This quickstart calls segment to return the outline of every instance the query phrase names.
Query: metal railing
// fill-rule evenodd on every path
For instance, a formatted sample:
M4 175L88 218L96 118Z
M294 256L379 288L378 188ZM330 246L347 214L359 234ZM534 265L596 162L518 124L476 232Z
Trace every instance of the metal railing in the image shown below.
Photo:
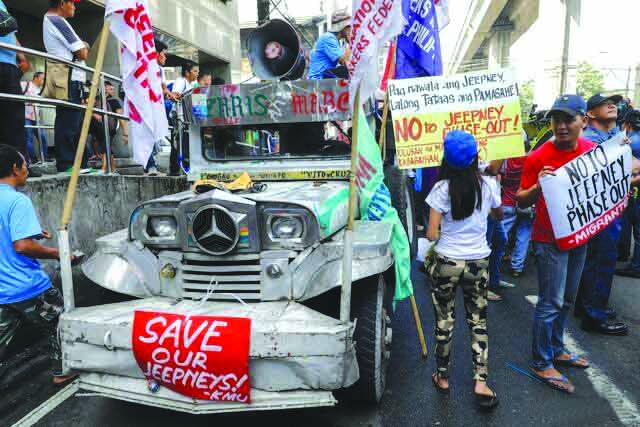
M112 173L111 161L112 157L111 140L107 118L112 117L120 120L129 121L128 117L117 113L108 111L105 87L105 81L108 80L122 84L122 79L107 73L101 71L100 76L100 92L102 105L100 109L94 107L94 112L100 114L104 117L103 121L106 153L105 160L108 175ZM0 93L0 101L20 102L33 105L35 107L62 107L84 111L87 109L87 106L66 101L48 98ZM66 65L92 74L96 71L93 68L83 65L43 52L23 47L0 42L0 48L18 53L41 58ZM39 118L36 114L36 126L25 126L25 128L38 129L52 129L55 127L49 126L41 126L38 122ZM41 161L45 162L45 158L42 148L42 142L40 146Z

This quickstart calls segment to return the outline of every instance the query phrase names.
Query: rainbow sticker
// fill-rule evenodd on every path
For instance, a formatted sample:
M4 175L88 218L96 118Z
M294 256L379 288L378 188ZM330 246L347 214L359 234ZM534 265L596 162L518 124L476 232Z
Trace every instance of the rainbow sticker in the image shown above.
M238 245L246 247L249 247L249 228L247 227L241 227L240 229L240 233Z

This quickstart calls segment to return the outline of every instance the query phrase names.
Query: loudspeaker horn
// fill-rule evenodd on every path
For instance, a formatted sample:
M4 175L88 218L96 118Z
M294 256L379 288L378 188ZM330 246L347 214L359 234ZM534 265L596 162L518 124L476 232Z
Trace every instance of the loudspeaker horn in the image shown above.
M262 80L293 80L300 79L304 74L306 66L306 59L298 33L289 23L279 19L273 19L260 26L249 35L247 42L249 60L254 74Z

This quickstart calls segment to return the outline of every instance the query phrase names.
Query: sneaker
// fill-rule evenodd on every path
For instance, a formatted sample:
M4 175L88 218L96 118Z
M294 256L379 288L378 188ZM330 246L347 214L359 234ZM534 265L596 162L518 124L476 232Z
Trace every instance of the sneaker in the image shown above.
M492 291L488 291L487 300L490 301L495 302L499 302L503 300L502 296L498 295L500 294L495 293Z
M499 287L504 288L515 288L516 286L515 284L504 281L500 281L499 283Z

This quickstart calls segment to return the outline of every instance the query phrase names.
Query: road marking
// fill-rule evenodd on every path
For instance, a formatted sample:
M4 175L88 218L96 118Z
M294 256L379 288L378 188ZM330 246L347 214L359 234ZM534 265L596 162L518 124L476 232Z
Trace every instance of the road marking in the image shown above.
M72 396L79 390L79 385L78 380L75 380L32 411L19 421L12 425L12 427L28 427L32 426L38 422L57 407Z
M628 426L640 426L640 412L636 404L627 398L627 394L615 386L611 379L594 364L590 361L590 367L584 371L597 393L603 398L607 400L615 412L620 422ZM565 331L565 343L566 347L571 353L581 355L586 353L566 330Z
M621 423L628 426L640 426L640 412L636 404L627 398L625 393L615 386L608 376L602 372L599 368L590 361L590 367L584 371L598 394L603 398L607 400ZM586 353L573 338L570 333L565 330L564 338L566 347L571 353L581 355ZM535 306L537 303L537 296L530 295L525 297L528 302Z

